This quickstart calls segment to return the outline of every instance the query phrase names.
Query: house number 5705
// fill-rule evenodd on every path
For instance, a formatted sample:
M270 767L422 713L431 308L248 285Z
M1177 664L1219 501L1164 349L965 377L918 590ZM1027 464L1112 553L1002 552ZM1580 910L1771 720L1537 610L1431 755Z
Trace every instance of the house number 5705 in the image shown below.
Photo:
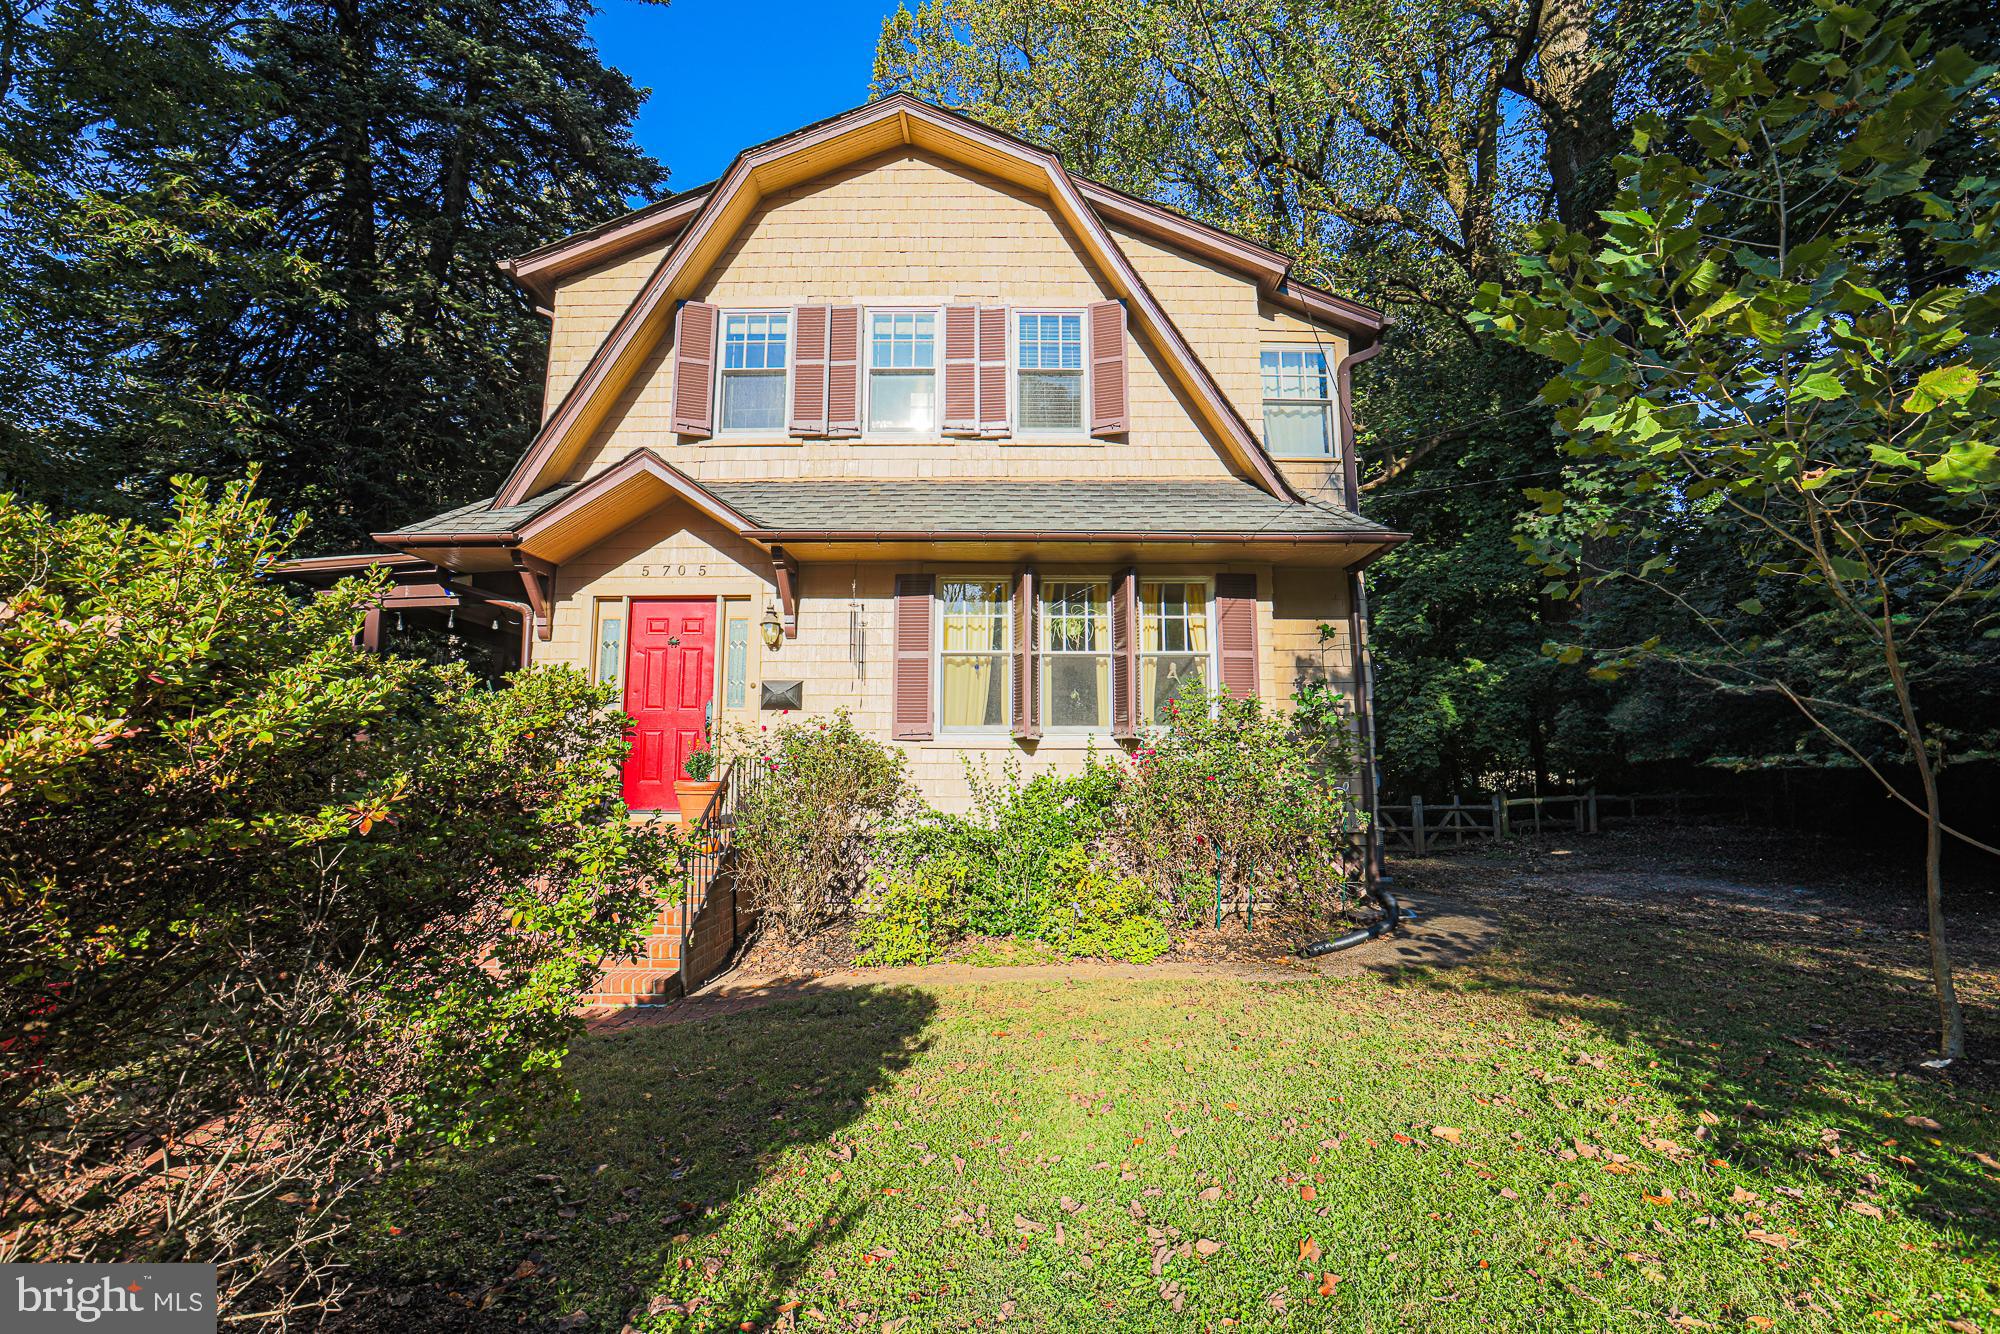
M709 567L705 564L692 564L682 563L656 566L648 564L639 566L638 573L641 578L650 578L655 576L656 570L659 577L707 577Z

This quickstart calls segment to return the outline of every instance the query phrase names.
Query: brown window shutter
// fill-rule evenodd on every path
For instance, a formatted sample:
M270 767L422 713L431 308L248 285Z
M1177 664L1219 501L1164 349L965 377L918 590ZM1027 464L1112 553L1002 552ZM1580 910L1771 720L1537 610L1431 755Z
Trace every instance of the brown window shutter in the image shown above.
M1014 644L1012 658L1012 733L1016 738L1033 739L1041 737L1038 670L1039 665L1036 647L1038 628L1036 601L1035 573L1031 567L1024 567L1016 576L1013 609Z
M827 369L827 432L832 435L859 435L861 429L859 376L860 308L855 306L836 306L829 309Z
M712 400L717 329L717 308L711 304L689 301L680 306L676 319L671 426L676 433L705 437L713 432Z
M979 308L977 322L977 390L979 423L982 433L1005 434L1009 427L1008 398L1008 310L998 307Z
M892 722L892 738L910 740L931 738L934 733L932 703L932 621L935 578L930 575L897 575L895 590L895 608Z
M1113 698L1113 733L1115 738L1125 740L1137 738L1143 721L1140 697L1138 662L1140 631L1136 569L1128 567L1113 575L1111 594L1111 679Z
M801 306L794 308L791 339L793 363L789 434L796 436L824 435L827 429L827 338L829 306Z
M1220 662L1220 685L1230 693L1241 698L1256 698L1258 694L1257 600L1255 575L1240 573L1219 573L1215 579L1217 638Z
M1089 353L1091 373L1090 431L1094 437L1121 434L1129 430L1129 416L1125 308L1120 301L1091 303L1087 313Z
M978 405L978 308L968 305L954 305L945 307L943 429L948 432L977 432L980 428Z

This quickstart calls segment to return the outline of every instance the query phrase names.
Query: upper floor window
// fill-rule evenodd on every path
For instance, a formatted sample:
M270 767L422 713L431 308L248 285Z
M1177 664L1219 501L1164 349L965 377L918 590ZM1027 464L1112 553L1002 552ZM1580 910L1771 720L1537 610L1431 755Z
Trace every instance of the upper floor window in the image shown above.
M1263 406L1266 445L1273 455L1296 457L1329 457L1334 451L1331 382L1325 353L1313 348L1265 348L1261 355Z
M1210 645L1207 585L1200 581L1142 582L1140 588L1141 611L1140 673L1143 705L1151 722L1168 722L1171 705L1184 689L1201 688L1210 678Z
M1043 582L1041 607L1043 719L1051 729L1109 729L1111 725L1111 651L1107 585L1104 581L1056 579Z
M1019 429L1023 432L1081 430L1083 425L1084 374L1082 318L1078 313L1026 314L1018 315L1017 344Z
M875 431L926 433L936 429L936 314L930 311L908 312L870 312L869 429Z
M937 594L941 612L940 667L940 716L943 727L955 730L1005 728L1011 718L1011 676L1010 667L1012 605L1004 579L940 579Z
M789 325L787 313L730 313L724 316L720 427L724 431L785 429L785 396Z

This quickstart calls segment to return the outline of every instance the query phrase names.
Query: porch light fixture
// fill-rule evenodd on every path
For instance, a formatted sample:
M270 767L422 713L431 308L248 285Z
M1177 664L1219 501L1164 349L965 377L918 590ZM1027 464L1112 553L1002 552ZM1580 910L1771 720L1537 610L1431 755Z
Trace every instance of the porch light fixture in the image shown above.
M783 634L783 626L775 606L768 604L760 624L760 628L764 644L768 649L775 650L779 647Z

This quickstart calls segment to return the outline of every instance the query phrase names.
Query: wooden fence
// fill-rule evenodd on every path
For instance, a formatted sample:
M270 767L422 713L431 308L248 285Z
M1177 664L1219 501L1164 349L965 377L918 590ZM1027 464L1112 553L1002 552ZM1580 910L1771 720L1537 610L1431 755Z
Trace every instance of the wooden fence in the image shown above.
M1497 791L1483 801L1461 799L1427 802L1418 796L1403 804L1383 804L1378 807L1378 825L1384 852L1400 851L1420 856L1432 851L1521 834L1539 836L1546 832L1597 833L1604 821L1651 815L1677 819L1700 797L1677 793L1622 795L1602 795L1593 789L1581 793L1513 798Z

